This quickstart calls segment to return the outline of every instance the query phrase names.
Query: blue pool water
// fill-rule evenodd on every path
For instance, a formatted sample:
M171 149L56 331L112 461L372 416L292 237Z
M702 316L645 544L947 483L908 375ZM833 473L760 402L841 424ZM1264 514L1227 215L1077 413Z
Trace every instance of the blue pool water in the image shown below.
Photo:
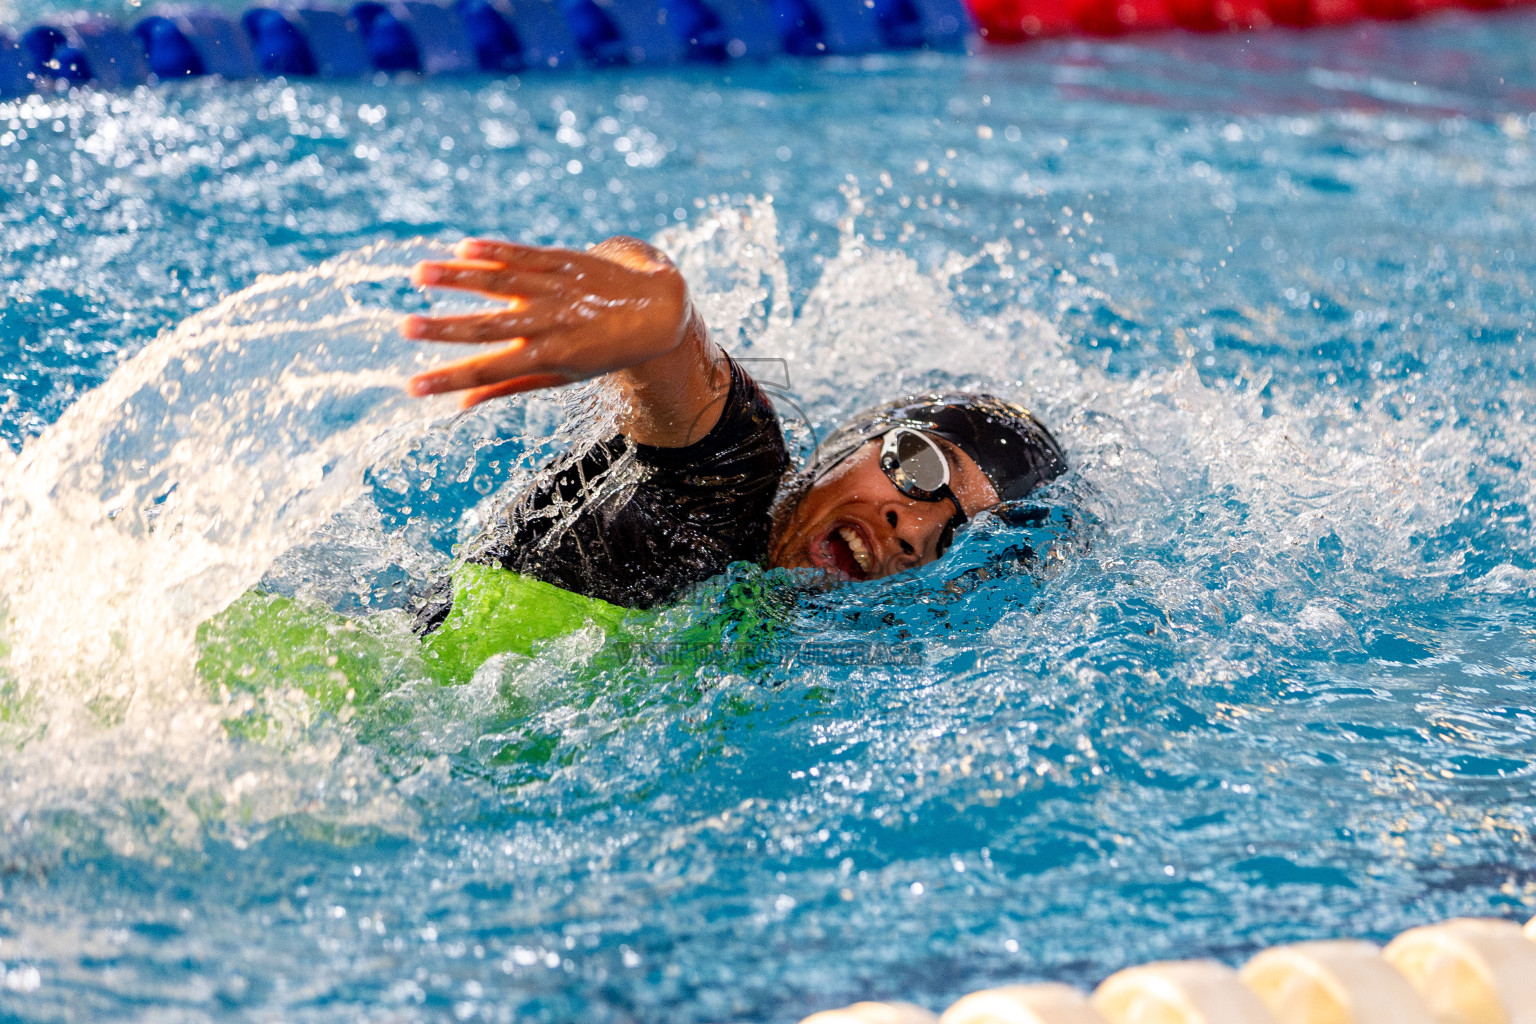
M1165 957L1241 958L1270 943L1347 934L1378 938L1445 916L1536 914L1536 553L1531 538L1536 427L1536 16L1516 14L1244 39L1174 36L982 54L456 82L190 84L123 95L89 93L0 104L0 643L0 1021L790 1021L858 998L905 997L932 1007L993 983L1051 978L1089 986L1122 965ZM485 667L471 685L447 691L392 677L384 714L329 713L279 685L263 698L275 725L261 741L230 737L221 725L239 698L209 690L192 671L191 630L259 580L384 623L496 498L605 401L597 392L497 406L457 420L388 386L422 356L390 334L392 312L423 304L394 276L415 257L468 232L575 245L620 231L656 238L679 258L726 343L776 382L798 441L892 392L959 381L1020 395L1058 429L1075 467L1059 503L1077 511L1038 572L995 571L1015 533L984 522L923 573L808 598L746 573L776 624L773 643L727 645L692 662L655 650L601 659L595 632ZM671 612L677 633L718 618L719 585Z

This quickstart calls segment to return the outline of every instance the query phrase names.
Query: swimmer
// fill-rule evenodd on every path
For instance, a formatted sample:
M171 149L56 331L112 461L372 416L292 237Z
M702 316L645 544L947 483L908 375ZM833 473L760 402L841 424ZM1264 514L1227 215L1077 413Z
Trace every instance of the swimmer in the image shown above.
M501 567L631 609L654 606L739 562L818 571L833 581L861 581L891 575L937 560L966 522L1002 502L1017 500L1066 471L1065 457L1051 433L1023 408L991 396L965 393L911 397L863 413L819 445L807 468L794 475L777 415L754 380L711 341L680 272L661 251L632 238L615 237L584 252L466 239L451 260L421 262L412 273L418 286L462 290L506 303L505 308L451 316L406 318L401 329L408 339L480 346L485 350L411 378L407 390L417 396L457 392L465 409L490 399L606 376L625 400L618 435L556 457L463 553L466 561ZM451 600L440 593L419 612L424 631L447 616Z

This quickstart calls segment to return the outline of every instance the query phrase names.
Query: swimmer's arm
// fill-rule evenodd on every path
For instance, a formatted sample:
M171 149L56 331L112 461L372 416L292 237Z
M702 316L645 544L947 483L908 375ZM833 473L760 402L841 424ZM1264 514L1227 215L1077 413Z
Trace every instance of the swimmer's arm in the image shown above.
M681 274L662 252L635 239L616 236L585 253L482 240L465 240L456 249L456 260L421 262L412 274L417 285L465 290L507 302L506 308L455 316L405 318L401 331L412 339L484 345L489 350L414 376L406 385L414 396L460 391L463 408L494 398L609 375L624 394L629 409L620 429L633 441L664 447L682 447L701 439L716 423L729 390L730 374L690 298Z

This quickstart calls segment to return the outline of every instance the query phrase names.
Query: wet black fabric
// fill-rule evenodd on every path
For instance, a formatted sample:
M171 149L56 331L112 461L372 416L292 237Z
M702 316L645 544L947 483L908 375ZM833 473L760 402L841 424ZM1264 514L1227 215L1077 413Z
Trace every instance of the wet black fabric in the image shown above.
M728 359L732 382L718 422L702 440L682 448L666 448L633 443L620 434L558 458L542 470L535 483L497 516L497 522L468 547L467 562L501 566L581 594L629 607L646 608L663 602L685 588L714 576L736 561L766 562L770 527L770 509L790 459L779 422L769 400L746 372ZM419 627L428 632L448 615L449 605L440 591L418 614Z

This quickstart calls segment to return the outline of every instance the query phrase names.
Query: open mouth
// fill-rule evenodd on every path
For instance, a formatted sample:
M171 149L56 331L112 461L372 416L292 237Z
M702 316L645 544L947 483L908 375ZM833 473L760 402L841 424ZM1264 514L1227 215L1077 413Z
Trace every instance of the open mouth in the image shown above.
M862 581L870 578L874 570L874 561L868 536L859 525L848 523L833 525L825 535L811 545L809 549L810 560L816 567L841 576L852 581Z

